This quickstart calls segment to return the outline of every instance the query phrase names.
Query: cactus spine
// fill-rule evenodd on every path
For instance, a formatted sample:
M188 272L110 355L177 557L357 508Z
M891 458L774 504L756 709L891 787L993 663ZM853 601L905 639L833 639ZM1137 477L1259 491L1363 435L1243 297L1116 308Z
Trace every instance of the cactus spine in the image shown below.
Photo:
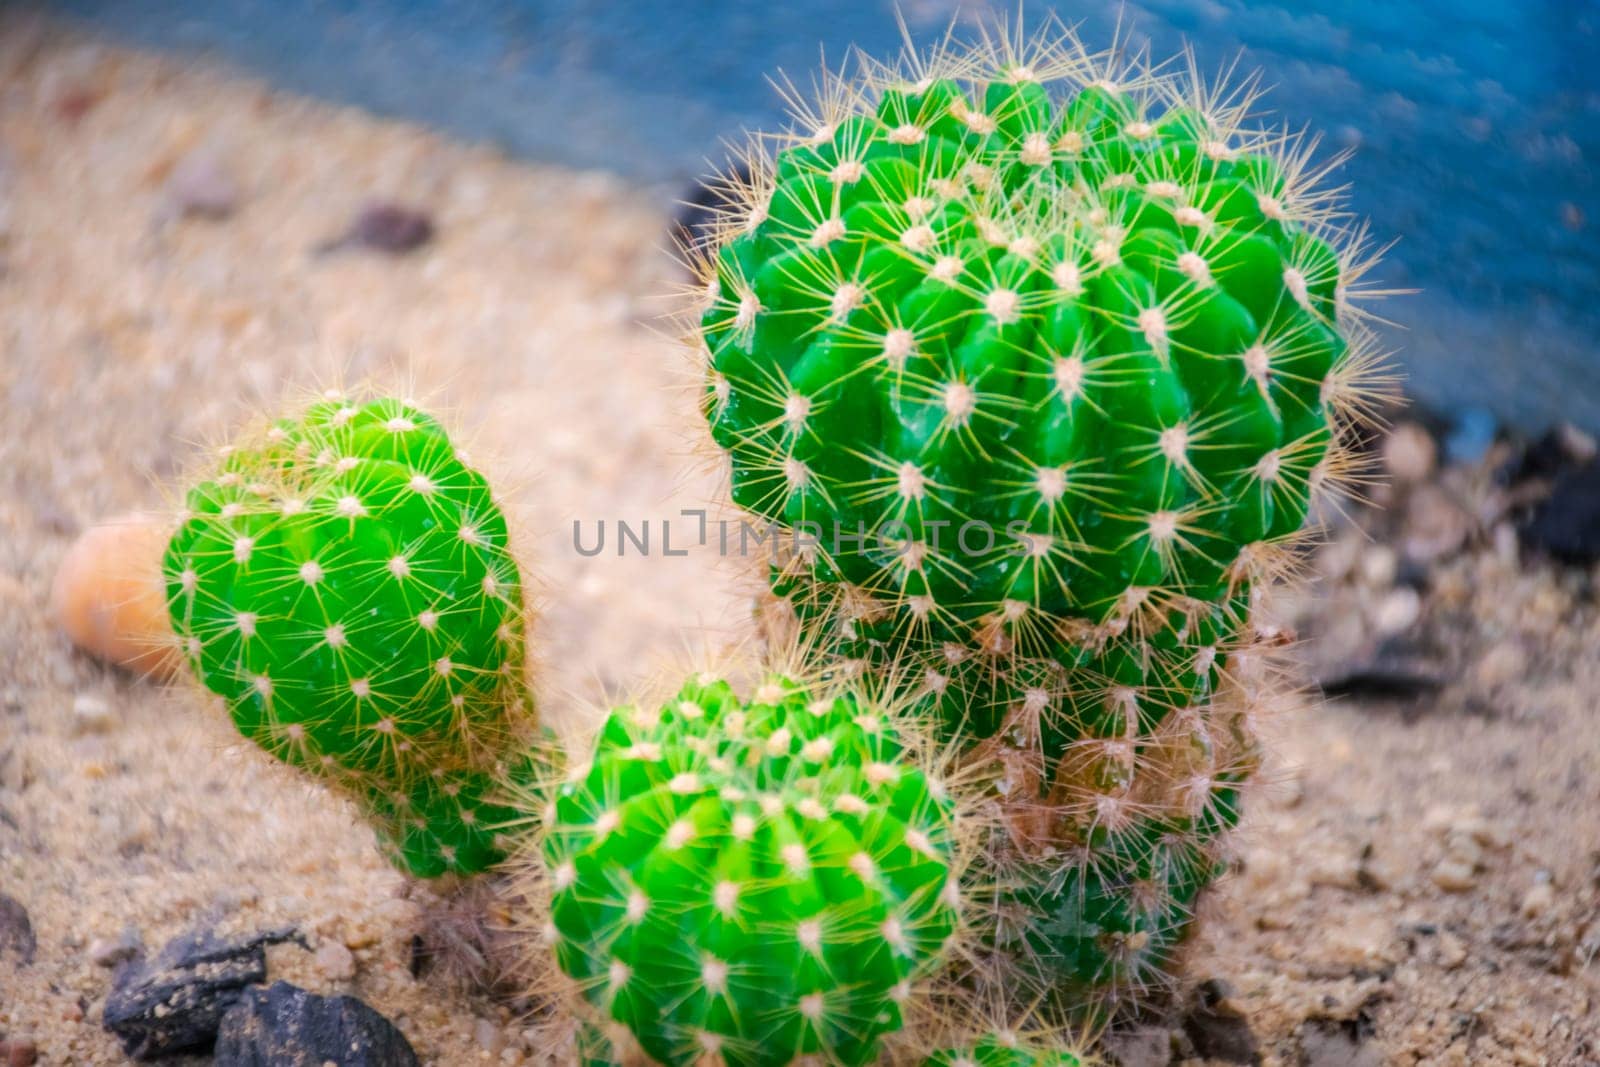
M197 679L222 698L240 733L276 757L349 792L368 816L397 865L422 877L479 871L504 857L496 828L515 814L496 800L496 779L527 733L532 711L524 685L524 608L520 572L510 551L507 524L483 477L467 465L437 421L408 402L388 398L357 402L334 394L224 450L217 470L187 493L184 516L167 549L163 568L172 623Z
M700 675L660 707L621 707L611 713L597 739L592 760L560 787L547 817L540 875L550 890L550 924L540 933L601 1024L586 1029L585 1057L605 1062L601 1026L618 1024L648 1056L664 1064L689 1064L710 1057L732 1066L786 1064L808 1057L839 1064L871 1063L959 929L959 874L953 803L903 747L903 737L886 713L848 693L822 693L775 674L745 703L725 681Z
M981 758L995 762L1012 832L994 850L1011 888L991 935L1020 978L1072 1004L1102 1008L1143 992L1168 972L1202 890L1222 869L1224 831L1238 819L1238 790L1259 761L1252 723L1264 671L1250 608L1256 591L1286 569L1315 493L1338 490L1352 466L1343 438L1369 402L1376 356L1354 297L1365 267L1301 141L1251 124L1254 89L1209 90L1196 78L1160 77L1138 59L1090 54L1064 30L1027 41L1002 29L993 44L885 65L862 59L860 78L828 80L819 106L770 152L758 144L700 258L704 293L695 333L708 365L704 408L713 439L731 460L731 496L747 512L795 531L793 555L772 568L778 612L845 671L891 671Z

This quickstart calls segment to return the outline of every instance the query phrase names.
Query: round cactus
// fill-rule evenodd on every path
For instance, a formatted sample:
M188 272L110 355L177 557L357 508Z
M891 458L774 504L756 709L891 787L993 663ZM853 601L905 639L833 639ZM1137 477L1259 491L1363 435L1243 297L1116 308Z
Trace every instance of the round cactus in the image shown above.
M259 436L224 449L218 470L187 493L185 513L167 548L164 570L172 623L197 678L223 699L240 733L280 759L345 787L372 818L397 863L419 876L478 871L501 857L494 829L514 816L492 794L502 755L523 732L530 713L524 686L523 603L519 569L509 549L507 523L482 476L469 467L436 420L407 402L384 398L360 403L329 395Z
M598 737L592 761L561 786L544 825L543 868L551 893L549 925L540 933L593 1009L626 1028L648 1056L666 1064L686 1064L714 1054L730 1065L788 1064L805 1055L848 1065L871 1062L883 1037L899 1028L906 1001L957 932L959 904L952 802L928 773L906 758L901 736L884 713L848 694L822 695L775 675L744 703L726 682L700 676L658 708L623 707L611 713Z
M1274 135L1246 127L1247 102L1142 75L1128 79L1058 43L1023 55L958 58L840 86L828 111L756 167L703 258L709 296L697 330L710 364L705 407L714 439L731 457L733 499L748 512L807 534L802 576L894 599L902 628L964 642L1029 613L1116 626L1145 605L1220 598L1281 558L1263 548L1298 534L1313 490L1342 467L1336 441L1359 394L1366 340L1348 301L1353 272L1303 158Z
M1026 41L1004 29L968 53L954 46L825 82L821 105L770 151L758 144L710 235L695 248L705 290L693 331L706 361L705 413L713 439L729 458L734 502L787 534L770 572L776 617L839 672L876 671L935 711L946 731L994 766L1008 830L990 849L1003 879L990 941L1029 992L1097 1012L1148 992L1170 969L1203 890L1225 866L1225 832L1238 821L1240 790L1260 762L1252 720L1261 706L1264 645L1252 611L1258 593L1290 568L1314 496L1342 490L1354 466L1347 439L1384 383L1364 316L1354 302L1369 264L1303 140L1252 124L1253 86L1218 90L1114 53L1093 56L1065 32Z

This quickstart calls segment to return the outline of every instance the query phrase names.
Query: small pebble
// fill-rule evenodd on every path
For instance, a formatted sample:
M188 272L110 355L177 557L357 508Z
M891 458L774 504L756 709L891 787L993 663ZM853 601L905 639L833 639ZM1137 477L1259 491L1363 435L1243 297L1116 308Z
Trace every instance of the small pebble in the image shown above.
M180 217L197 217L216 220L228 217L237 209L240 197L238 185L223 161L215 151L203 148L192 151L177 163L168 179L164 191L169 212Z
M421 210L394 203L378 202L366 205L342 236L322 246L319 251L326 252L348 247L361 247L392 254L403 254L414 250L431 241L435 232L431 216Z
M1384 545L1376 545L1367 549L1361 556L1359 570L1362 581L1370 587L1384 588L1393 585L1398 569L1398 556L1394 548Z
M1476 885L1476 872L1473 865L1454 858L1449 858L1440 862L1432 871L1432 880L1437 887L1448 892L1465 892L1471 890Z
M1468 955L1467 946L1461 938L1452 933L1446 931L1440 934L1435 947L1436 961L1444 970L1454 970L1465 962Z
M419 926L424 916L424 908L415 901L398 896L379 902L374 910L377 916L386 925L407 936Z
M1442 490L1432 485L1418 486L1412 495L1406 514L1403 542L1406 557L1414 563L1429 564L1456 554L1466 542L1474 526L1470 516Z
M1407 868L1387 849L1373 848L1363 856L1359 875L1363 885L1379 892L1390 891L1405 880L1408 872Z
M506 1047L506 1039L503 1029L490 1020L483 1018L479 1018L475 1020L474 1031L475 1040L482 1049L492 1055L498 1054Z
M1487 652L1478 663L1474 671L1474 676L1479 686L1487 690L1495 690L1518 679L1526 670L1526 657L1518 645L1507 641L1496 645Z
M110 519L85 530L63 556L51 590L52 609L61 627L80 648L98 658L156 677L171 677L183 667L171 635L164 590L160 580L162 558L170 532L167 520L147 514L129 514Z
M1510 844L1510 837L1503 827L1477 814L1468 814L1458 819L1450 828L1452 838L1467 837L1483 848L1501 849Z
M1379 601L1373 613L1373 626L1379 634L1386 637L1398 635L1410 629L1417 620L1421 611L1421 599L1416 590L1408 586L1393 589Z
M32 1067L37 1062L38 1052L36 1044L30 1039L0 1039L0 1056L5 1056L5 1067Z
M1398 482L1421 482L1428 478L1436 466L1438 449L1431 435L1419 424L1408 421L1397 424L1383 445L1383 461L1390 475Z
M334 981L346 981L352 979L356 972L356 960L351 951L337 940L324 940L314 953L314 963L319 972L325 977Z
M1318 551L1317 570L1325 577L1335 580L1343 579L1358 565L1363 545L1362 539L1354 536L1340 536L1330 540Z
M61 95L55 102L55 109L58 116L69 124L75 124L84 118L101 101L101 95L98 91L87 88L73 88Z
M1327 962L1347 967L1364 967L1391 958L1395 945L1393 918L1382 914L1356 914L1348 917L1320 936L1314 948L1318 956Z
M1360 857L1347 849L1336 847L1322 852L1310 863L1307 875L1312 885L1344 889L1357 889L1360 884L1361 864Z
M1455 832L1446 837L1446 854L1448 858L1475 869L1480 866L1483 860L1483 848L1475 838L1465 833Z
M79 733L98 733L107 731L113 726L115 717L110 704L102 697L92 694L78 694L73 701L72 708L75 731Z
M1600 456L1600 444L1594 436L1569 423L1563 422L1555 431L1562 448L1575 464L1586 464Z
M1523 916L1532 919L1538 918L1549 910L1555 900L1555 889L1549 881L1540 881L1530 888L1521 901L1520 910Z
M91 962L100 967L112 968L136 955L142 948L142 937L137 929L131 926L124 929L116 939L96 938L89 943L86 951Z

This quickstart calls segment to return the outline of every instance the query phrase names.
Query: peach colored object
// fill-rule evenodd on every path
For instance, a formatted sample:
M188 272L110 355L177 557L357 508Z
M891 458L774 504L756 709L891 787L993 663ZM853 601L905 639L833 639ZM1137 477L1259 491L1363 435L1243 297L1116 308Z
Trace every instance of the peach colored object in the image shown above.
M59 624L79 647L99 658L143 674L168 678L181 666L169 625L160 568L162 555L169 536L169 522L150 514L131 514L110 519L83 532L63 557L52 588L52 608Z

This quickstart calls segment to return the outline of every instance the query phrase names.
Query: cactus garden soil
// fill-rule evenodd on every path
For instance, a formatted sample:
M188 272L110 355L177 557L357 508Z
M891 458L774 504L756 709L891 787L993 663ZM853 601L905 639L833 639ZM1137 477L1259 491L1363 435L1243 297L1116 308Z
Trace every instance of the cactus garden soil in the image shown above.
M98 516L162 504L166 487L245 411L277 405L289 383L382 378L408 385L465 431L476 461L499 477L540 608L534 631L545 714L572 725L601 697L645 677L682 649L737 640L757 583L706 548L664 556L659 523L674 517L674 547L694 540L694 510L721 491L692 453L695 382L690 360L649 327L675 274L665 254L666 210L610 177L523 165L418 129L295 99L223 72L109 47L51 23L15 14L0 20L0 820L0 892L27 912L36 945L26 961L14 908L0 908L0 1040L33 1043L43 1065L126 1062L98 1017L125 933L153 948L200 922L243 933L294 925L310 944L270 949L271 974L321 992L352 992L395 1021L428 1064L530 1063L561 1055L503 1005L412 959L428 900L387 866L353 813L235 740L220 709L198 692L135 681L75 653L48 616L49 577L74 534ZM1237 871L1211 901L1173 1014L1115 1042L1125 1064L1259 1061L1271 1064L1578 1064L1600 1059L1600 810L1600 738L1591 703L1600 679L1600 626L1584 572L1520 560L1493 484L1471 471L1427 472L1426 467L1370 533L1341 527L1316 557L1320 583L1280 607L1317 676L1356 695L1294 702L1276 721L1275 779L1248 803ZM374 202L426 213L421 246L325 248ZM572 527L652 519L652 555L576 552Z

